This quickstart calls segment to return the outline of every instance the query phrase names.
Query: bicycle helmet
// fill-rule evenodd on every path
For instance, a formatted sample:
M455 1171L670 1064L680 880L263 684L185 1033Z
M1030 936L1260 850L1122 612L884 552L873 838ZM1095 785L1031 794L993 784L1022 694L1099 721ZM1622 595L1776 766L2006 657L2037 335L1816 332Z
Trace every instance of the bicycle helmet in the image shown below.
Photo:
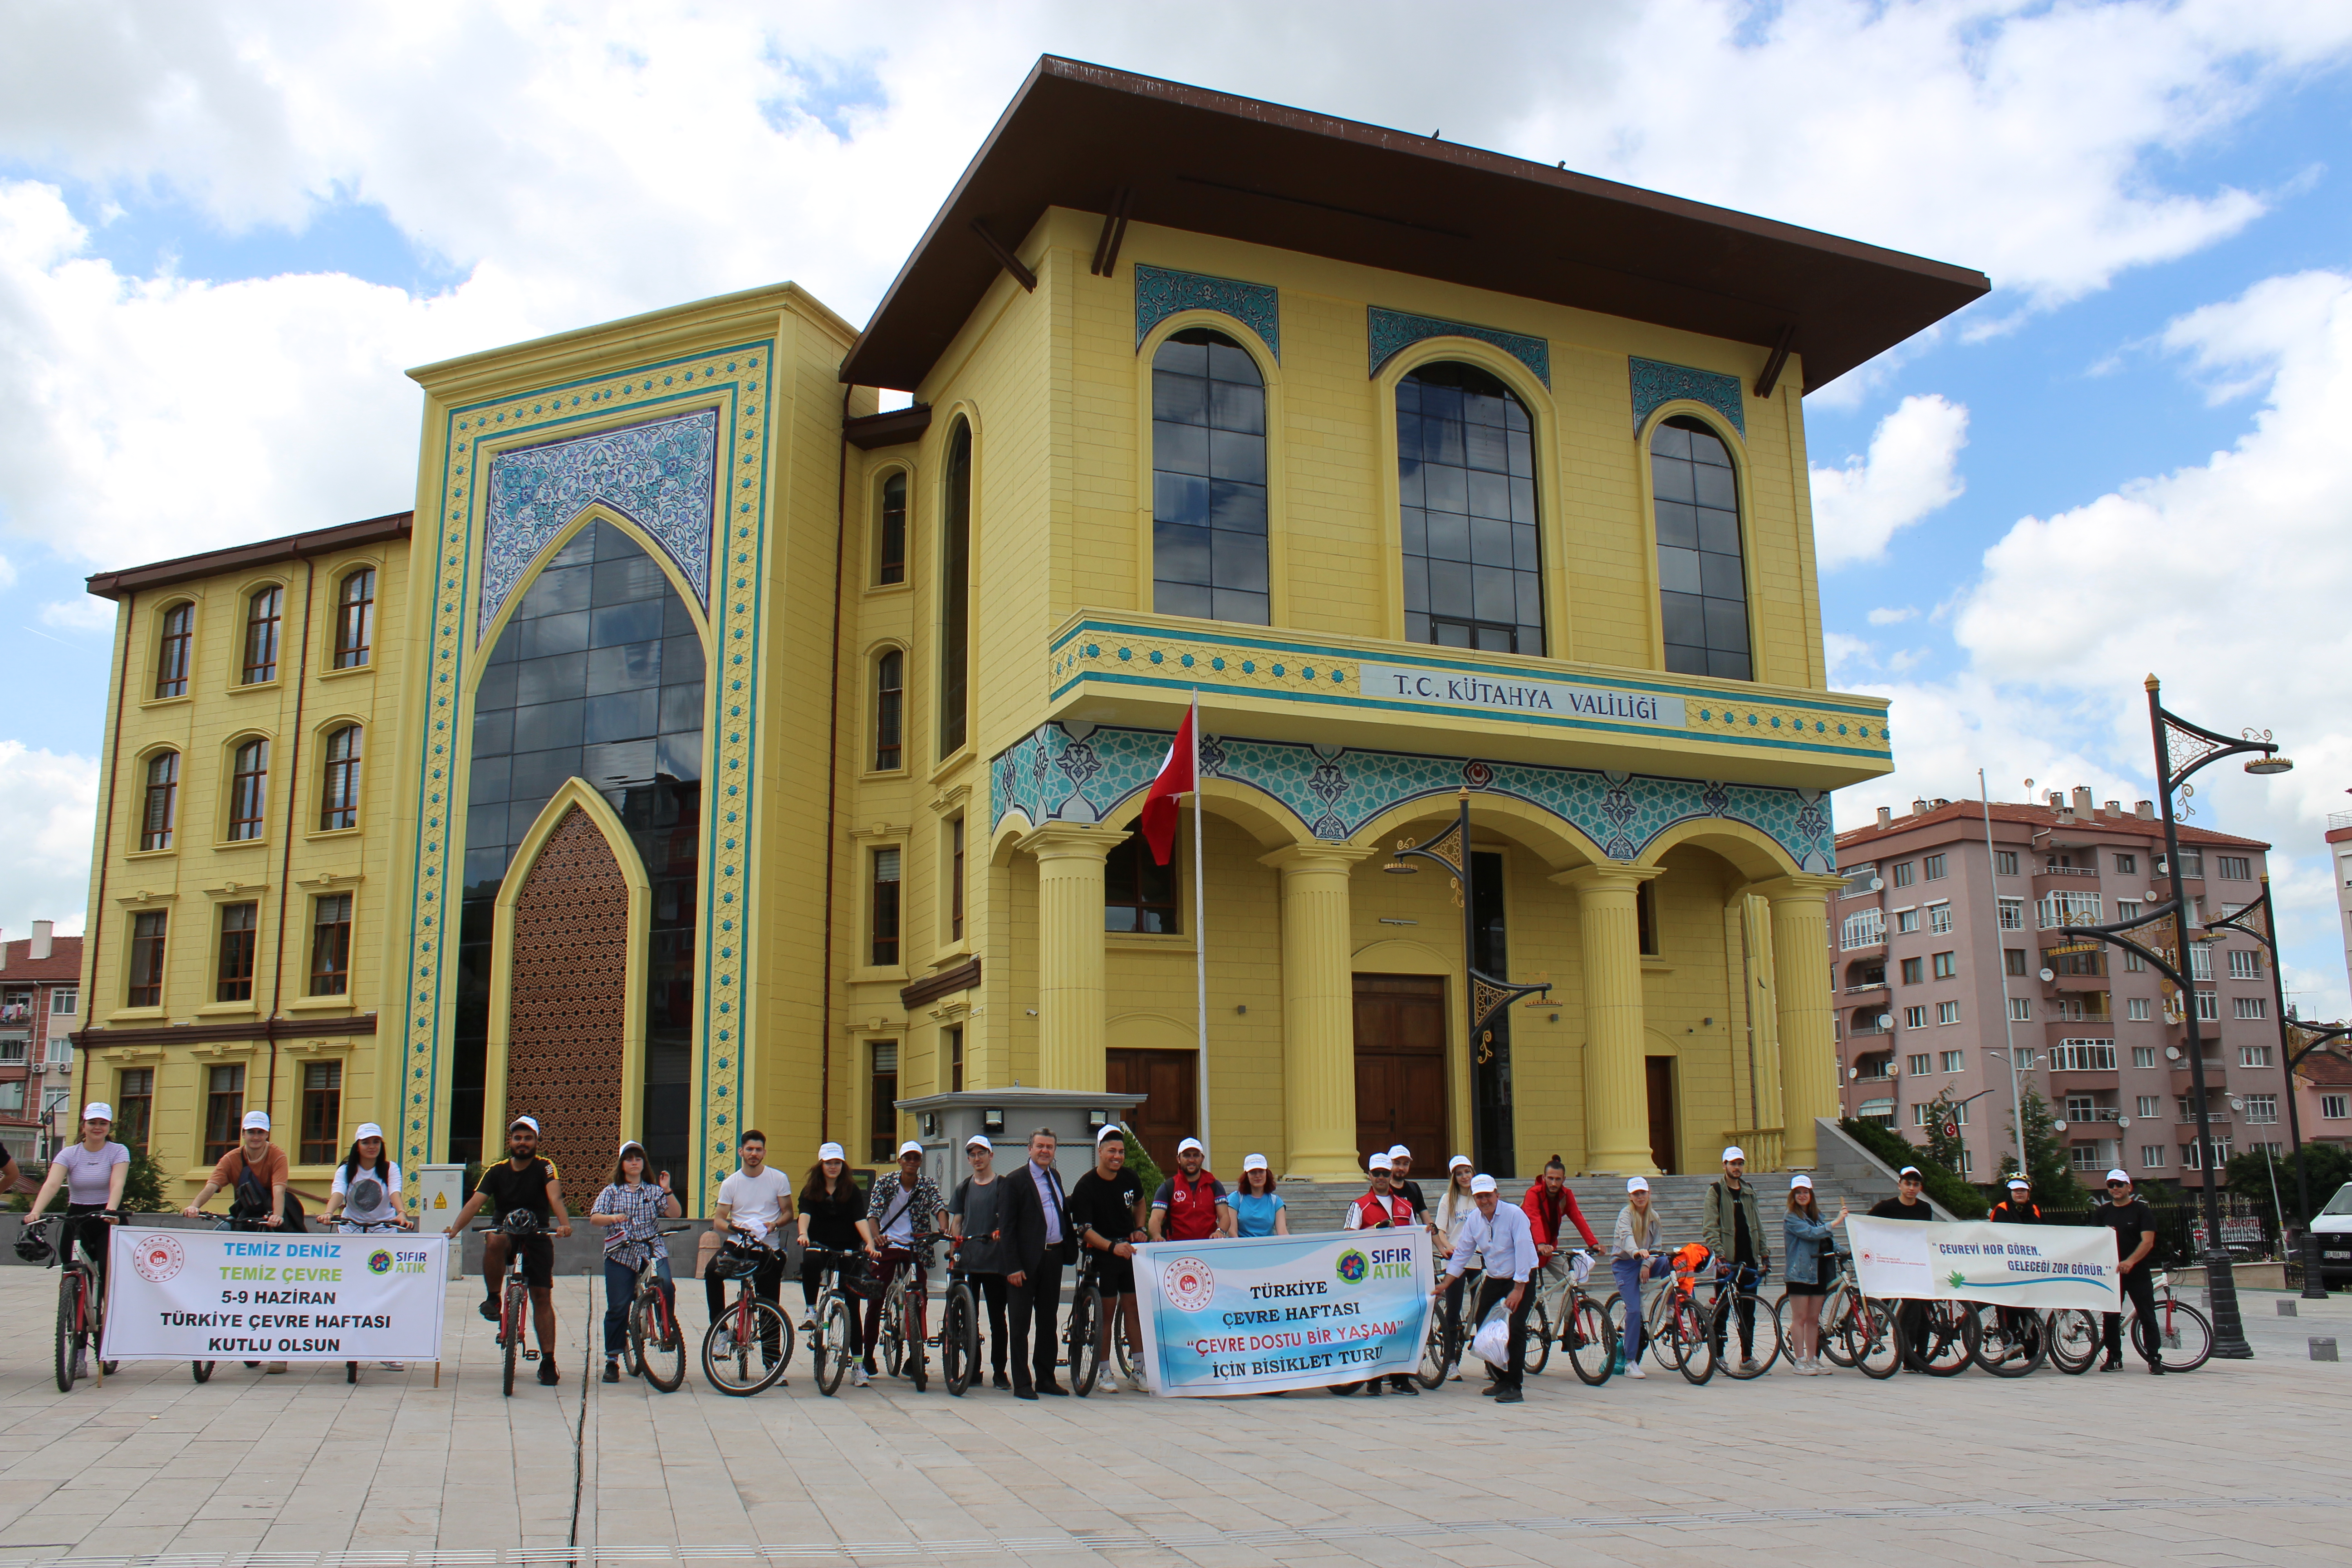
M541 1227L539 1217L532 1211L519 1208L507 1212L501 1218L499 1228L511 1235L534 1235Z
M754 1277L764 1260L763 1249L731 1241L723 1245L706 1266L706 1276L726 1280L745 1279Z
M38 1222L26 1225L14 1243L16 1254L26 1263L45 1266L54 1259L56 1252L47 1237L46 1226Z

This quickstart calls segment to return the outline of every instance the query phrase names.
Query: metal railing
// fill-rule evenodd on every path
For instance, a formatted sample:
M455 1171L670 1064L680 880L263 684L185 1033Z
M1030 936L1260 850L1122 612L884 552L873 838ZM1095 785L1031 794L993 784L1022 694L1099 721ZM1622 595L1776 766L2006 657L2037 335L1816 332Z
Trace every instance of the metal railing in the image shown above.
M2032 875L2042 876L2095 878L2099 874L2094 868L2067 866L2048 865L2036 868Z

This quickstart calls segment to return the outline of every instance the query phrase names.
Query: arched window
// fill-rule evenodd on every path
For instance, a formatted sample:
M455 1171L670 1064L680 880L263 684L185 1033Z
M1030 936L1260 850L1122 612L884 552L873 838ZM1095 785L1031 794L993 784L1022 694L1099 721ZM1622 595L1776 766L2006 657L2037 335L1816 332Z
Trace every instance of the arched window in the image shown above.
M1233 338L1208 329L1191 329L1172 334L1157 350L1153 363L1153 571L1155 612L1262 625L1269 621L1265 411L1264 381L1254 360Z
M160 625L154 698L161 699L186 696L191 655L194 605L184 601L164 610Z
M274 585L257 591L248 601L241 682L247 685L276 679L284 591Z
M347 725L331 731L326 743L320 831L329 831L357 827L362 752L362 731L359 725Z
M896 648L884 651L875 661L874 752L872 766L875 771L892 771L903 767L904 676L904 653Z
M1651 441L1665 667L1671 672L1753 679L1736 476L1726 444L1706 425L1694 417L1677 416L1660 423Z
M1472 364L1444 362L1422 366L1401 380L1395 391L1407 639L1449 647L1541 655L1545 646L1531 418L1524 404L1499 378Z
M877 523L877 583L881 585L902 584L906 580L907 542L907 473L902 469L890 472L881 486Z
M176 795L180 759L176 752L164 752L151 758L147 763L140 842L142 851L168 849L172 847L176 816Z
M965 745L968 728L969 610L972 439L969 422L959 419L950 434L941 523L941 653L938 697L940 708L940 757L950 756Z
M364 567L343 577L339 589L333 668L339 669L362 667L370 663L375 604L375 571Z
M267 796L268 742L256 738L238 746L234 755L226 837L231 841L257 839L263 834Z

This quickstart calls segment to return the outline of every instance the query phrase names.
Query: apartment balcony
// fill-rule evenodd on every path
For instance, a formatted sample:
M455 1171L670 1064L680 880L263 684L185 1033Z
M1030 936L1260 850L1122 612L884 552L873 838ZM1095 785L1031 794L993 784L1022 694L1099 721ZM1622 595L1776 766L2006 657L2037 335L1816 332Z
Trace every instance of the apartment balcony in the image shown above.
M2112 978L2104 973L2075 973L2054 970L2053 980L2043 983L2051 992L2070 994L2107 993Z
M1850 1025L1845 1028L1845 1038L1852 1039L1876 1037L1892 1036L1895 1032L1892 1026L1882 1026L1873 1023L1864 1026Z
M2032 874L2034 891L2063 890L2096 891L2098 872L2093 868L2063 866L2044 866L2033 868Z
M1884 1007L1891 1003L1891 991L1885 981L1847 986L1841 994L1848 1005L1858 1007L1874 1005Z
M2168 1064L2171 1068L2171 1087L2176 1095L2194 1092L2196 1085L2189 1065L2185 1059ZM2219 1091L2225 1087L2224 1061L2221 1058L2206 1058L2203 1068L2204 1086L2210 1091Z
M2079 1070L2053 1070L2050 1073L2047 1097L2054 1103L2060 1103L2066 1094L2113 1094L2118 1090L2119 1076L2117 1069L2110 1068Z

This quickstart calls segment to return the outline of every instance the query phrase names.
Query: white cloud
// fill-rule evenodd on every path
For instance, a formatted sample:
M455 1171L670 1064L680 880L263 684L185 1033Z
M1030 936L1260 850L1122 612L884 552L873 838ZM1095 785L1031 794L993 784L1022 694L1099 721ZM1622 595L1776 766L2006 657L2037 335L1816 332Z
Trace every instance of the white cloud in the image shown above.
M17 570L5 555L0 555L0 591L5 591L13 586L17 578Z
M0 739L0 822L7 825L10 856L8 876L0 879L0 931L12 941L26 936L33 919L55 920L60 935L80 931L87 896L99 770L95 759L28 748L16 741Z
M1885 626L1904 623L1916 618L1919 613L1916 606L1905 605L1900 607L1882 606L1874 608L1868 612L1867 620L1871 626Z
M1842 468L1811 467L1810 473L1818 559L1823 570L1882 558L1892 535L1956 500L1965 488L1957 472L1958 451L1967 443L1968 408L1934 395L1908 396L1875 427L1867 455L1852 457ZM1884 624L1905 616L1899 612L1873 612L1872 624Z
M49 602L42 606L38 618L44 626L79 632L98 632L109 630L115 625L117 607L111 601L86 596L79 599Z

